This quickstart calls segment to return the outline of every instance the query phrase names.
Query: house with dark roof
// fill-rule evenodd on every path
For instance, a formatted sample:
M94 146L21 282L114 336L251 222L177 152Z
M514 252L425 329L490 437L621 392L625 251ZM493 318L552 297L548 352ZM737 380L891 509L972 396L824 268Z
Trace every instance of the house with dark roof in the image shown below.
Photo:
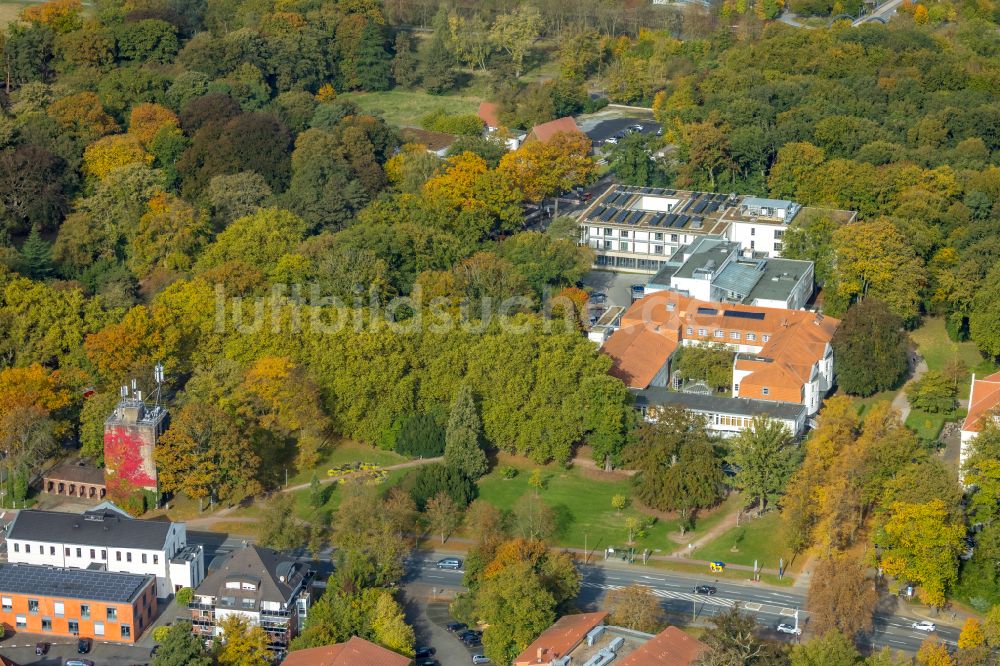
M276 653L284 653L292 639L297 636L305 620L311 603L312 583L315 573L310 565L271 549L253 545L245 545L218 561L213 561L203 582L197 588L189 607L192 617L192 631L203 638L210 639L223 634L218 622L230 615L240 615L264 629L268 636L269 648Z
M21 510L9 527L7 535L7 555L10 562L68 568L102 570L156 576L156 597L165 599L182 587L196 587L204 576L204 558L202 546L187 545L185 524L166 521L134 519L109 501L80 514L51 511Z
M428 152L441 157L445 157L450 147L458 138L454 135L442 132L408 127L400 130L399 133L404 142L413 144L422 145Z
M961 429L960 463L959 472L960 481L964 479L963 469L966 461L972 454L974 447L974 441L987 423L992 419L996 424L1000 410L1000 371L978 380L973 373L971 382L968 412Z
M282 661L282 666L409 666L414 662L409 658L355 636L346 642L306 649L293 651Z
M98 570L61 568L24 564L2 563L0 567L0 622L18 632L67 637L84 637L113 642L134 643L153 622L157 614L156 581L154 575L117 573Z

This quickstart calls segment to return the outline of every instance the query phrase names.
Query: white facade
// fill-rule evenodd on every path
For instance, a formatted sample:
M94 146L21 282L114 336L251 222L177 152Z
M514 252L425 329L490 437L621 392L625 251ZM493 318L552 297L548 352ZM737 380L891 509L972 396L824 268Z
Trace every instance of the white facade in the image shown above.
M783 223L778 224L768 221L732 220L729 229L729 239L739 243L743 249L765 254L770 258L781 257L787 225Z
M9 562L69 568L85 569L94 566L101 566L108 571L136 574L150 574L156 577L156 593L158 598L166 598L181 587L194 587L199 584L204 573L204 560L201 548L197 546L197 555L183 565L171 565L171 559L186 546L186 526L181 523L172 523L163 547L147 549L118 547L114 545L86 544L70 540L38 540L27 538L7 538L7 553Z

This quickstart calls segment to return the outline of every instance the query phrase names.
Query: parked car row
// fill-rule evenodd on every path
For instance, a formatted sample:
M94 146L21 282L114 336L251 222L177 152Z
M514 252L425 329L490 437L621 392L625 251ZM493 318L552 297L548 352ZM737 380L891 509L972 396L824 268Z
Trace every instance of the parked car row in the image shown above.
M465 623L455 621L448 623L445 627L446 631L455 634L458 639L467 647L474 648L482 646L482 630L469 629ZM472 654L472 664L488 664L492 662L484 655L480 653Z

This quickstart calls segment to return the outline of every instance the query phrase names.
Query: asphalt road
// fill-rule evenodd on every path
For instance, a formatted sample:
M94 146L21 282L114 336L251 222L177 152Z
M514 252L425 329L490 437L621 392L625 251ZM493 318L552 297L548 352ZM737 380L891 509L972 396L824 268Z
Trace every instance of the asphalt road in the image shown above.
M643 126L642 134L655 134L660 128L660 123L647 119L628 117L623 117L619 118L612 118L598 122L594 127L586 132L588 136L592 141L595 146L602 146L606 140L617 133L622 132L629 126L637 123Z
M641 567L625 568L597 565L582 567L583 579L577 605L585 609L597 609L607 590L634 584L647 585L661 600L661 604L669 614L672 623L699 622L738 603L743 610L755 616L763 634L780 640L795 641L796 637L776 633L778 623L794 624L796 611L799 615L799 622L808 632L808 613L804 611L805 593L796 589L775 587L758 583L716 580L708 576L682 574ZM911 629L912 623L925 618L902 616L888 610L876 614L872 645L877 650L884 646L914 654L928 634ZM453 589L462 587L463 571L438 570L434 564L442 554L430 554L411 558L404 582L434 586L440 589ZM960 631L950 627L940 627L933 635L951 647L955 646ZM710 596L692 594L694 585L710 584L718 588L717 594ZM883 599L883 604L892 604L892 598Z

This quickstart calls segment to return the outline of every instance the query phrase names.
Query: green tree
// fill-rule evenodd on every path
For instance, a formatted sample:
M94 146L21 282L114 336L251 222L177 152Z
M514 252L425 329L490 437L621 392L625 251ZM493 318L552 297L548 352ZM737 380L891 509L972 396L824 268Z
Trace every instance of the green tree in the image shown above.
M446 6L441 6L435 16L433 24L433 34L421 50L419 70L420 77L427 92L433 95L441 95L453 89L455 85L455 56L450 47L450 29L448 23L448 14Z
M418 509L423 510L429 499L435 496L440 492L446 492L458 506L464 508L476 497L476 484L458 469L444 464L423 465L405 482Z
M667 184L668 178L667 174L657 161L651 155L654 148L654 142L649 136L639 133L633 133L628 135L612 147L609 163L616 176L616 180L624 184L636 186L663 186Z
M684 380L699 380L704 381L717 391L729 391L732 383L732 370L734 353L722 344L701 344L682 347L679 351L673 363L674 368Z
M157 652L152 661L152 666L211 666L213 662L211 657L207 653L201 639L192 633L191 624L186 621L177 621L168 627L166 635L159 644Z
M955 383L941 372L930 370L921 378L906 387L906 394L912 407L921 411L933 413L950 412L955 408L957 391Z
M44 279L50 277L54 271L52 259L52 249L50 244L41 238L37 225L32 227L31 232L22 246L20 261L23 273L34 279Z
M699 666L761 666L782 663L781 650L777 646L756 637L756 619L751 615L741 612L738 603L725 611L711 617L711 626L700 639L709 647L709 651L701 656L697 662Z
M391 64L392 77L398 86L405 88L411 88L419 82L419 75L418 71L419 61L413 49L411 36L405 31L400 31L395 35L394 54Z
M245 616L237 614L231 614L220 620L219 627L222 632L222 643L216 648L216 660L220 666L267 666L271 661L271 654L268 648L268 638L262 627L252 624Z
M970 335L982 353L994 359L1000 357L1000 266L995 266L989 272L985 279L976 291L969 316L969 327Z
M625 451L626 462L638 471L633 481L637 497L647 505L659 510L678 512L684 525L690 525L694 510L711 507L720 501L724 492L724 481L720 463L705 431L703 423L698 417L680 409L663 409L656 417L656 423L642 423L634 432L634 441Z
M295 510L296 506L294 494L278 492L268 501L261 519L259 542L263 545L278 550L288 551L305 545L308 535L308 529L298 520Z
M812 211L800 211L784 234L782 256L791 259L805 260L814 262L814 272L817 283L824 285L830 278L834 269L833 234L838 225L827 215L816 214Z
M379 25L370 19L365 24L354 51L354 67L360 88L366 91L378 91L387 90L391 84L391 78L392 60L384 45L385 38Z
M908 370L909 340L902 327L902 320L880 301L873 299L867 299L851 307L833 338L834 368L838 383L843 390L854 395L867 396L879 391L892 389L899 385Z
M796 467L797 459L796 451L791 445L791 437L786 427L780 422L764 416L756 416L749 428L745 428L731 442L728 460L738 471L731 481L732 485L746 493L747 497L757 499L758 515L765 510L768 500L773 500L782 492Z
M395 450L403 455L423 457L434 457L441 456L445 450L445 433L436 416L432 414L423 413L409 416L402 421L396 441Z
M821 635L793 648L791 654L790 666L848 666L862 663L862 657L849 639L842 633L836 630L829 630Z
M517 79L521 76L525 56L529 53L531 47L538 38L543 26L543 20L539 11L533 5L525 4L508 13L498 15L491 27L489 35L491 41L500 49L507 53L514 66L514 74Z
M479 614L488 626L483 635L484 653L496 664L510 663L533 640L556 620L556 601L553 596L545 587L529 562L522 562L506 567L483 583L478 595Z
M456 394L452 404L445 435L444 464L457 470L470 479L478 479L488 471L488 460L482 446L482 423L471 386L463 384Z

